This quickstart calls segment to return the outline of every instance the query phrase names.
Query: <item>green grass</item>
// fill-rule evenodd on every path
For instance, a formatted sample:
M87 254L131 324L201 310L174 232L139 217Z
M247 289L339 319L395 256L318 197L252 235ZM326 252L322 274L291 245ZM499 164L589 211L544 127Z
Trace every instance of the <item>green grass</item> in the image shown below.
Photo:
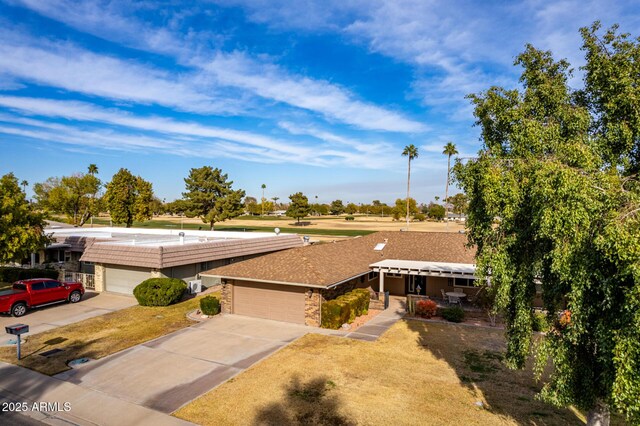
M298 227L279 227L282 233L294 233L306 235L348 236L363 236L376 232L371 230L338 230L311 228L308 226L302 226ZM143 222L134 222L132 227L139 228L157 228L194 229L196 230L201 229L206 230L209 228L204 224L199 224L185 223L182 225L173 221L163 220L151 220ZM249 226L227 225L215 225L215 229L218 230L244 232L273 232L274 227L270 226ZM94 218L93 223L100 225L109 225L109 219Z

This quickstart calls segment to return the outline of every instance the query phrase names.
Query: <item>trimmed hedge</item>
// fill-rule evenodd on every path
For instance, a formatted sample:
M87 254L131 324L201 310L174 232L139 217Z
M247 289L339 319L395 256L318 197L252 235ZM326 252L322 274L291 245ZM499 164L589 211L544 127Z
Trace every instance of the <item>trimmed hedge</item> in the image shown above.
M187 288L186 283L182 280L175 278L151 278L144 281L134 288L133 293L140 306L167 306L179 301Z
M41 278L58 279L59 275L58 271L50 269L30 269L14 267L0 267L0 282L12 283L16 281L35 278Z
M217 315L220 311L220 303L219 299L214 296L204 296L200 301L200 309L204 315Z
M465 314L464 310L460 307L457 306L453 307L442 308L439 315L448 321L458 323L462 322L464 320Z
M323 328L338 329L345 323L351 323L357 317L368 313L370 298L370 292L366 289L355 289L333 300L328 301L322 304L321 311L321 325Z

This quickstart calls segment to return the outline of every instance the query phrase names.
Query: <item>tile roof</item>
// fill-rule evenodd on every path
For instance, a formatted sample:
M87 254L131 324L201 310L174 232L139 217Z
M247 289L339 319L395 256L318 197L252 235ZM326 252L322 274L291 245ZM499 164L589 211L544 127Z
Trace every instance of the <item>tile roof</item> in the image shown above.
M327 287L370 271L369 264L389 259L474 264L475 249L466 248L467 235L458 233L438 233L385 231L343 241L295 248L212 269L200 274L216 277L250 279L273 282L311 285ZM375 245L386 242L381 251L374 250Z
M280 235L280 236L245 239L232 239L169 245L163 246L146 246L126 245L116 242L97 242L88 246L80 260L98 263L152 268L159 269L208 261L265 253L302 246L302 239L296 235Z

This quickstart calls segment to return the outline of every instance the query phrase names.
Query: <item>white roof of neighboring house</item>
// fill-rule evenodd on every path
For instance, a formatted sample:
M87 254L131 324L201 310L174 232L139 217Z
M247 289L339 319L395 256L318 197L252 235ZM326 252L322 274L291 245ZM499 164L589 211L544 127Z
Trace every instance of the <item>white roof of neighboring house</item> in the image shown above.
M158 269L196 263L271 252L302 246L302 239L294 234L283 235L261 232L241 232L123 228L108 228L47 228L44 233L51 234L58 243L67 243L78 247L78 251L85 251L80 260L100 263L154 268Z

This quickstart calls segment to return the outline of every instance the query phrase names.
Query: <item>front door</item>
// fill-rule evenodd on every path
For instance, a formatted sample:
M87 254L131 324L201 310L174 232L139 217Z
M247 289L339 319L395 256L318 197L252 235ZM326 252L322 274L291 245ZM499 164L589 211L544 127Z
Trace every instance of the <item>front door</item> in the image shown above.
M426 277L422 276L408 275L405 278L405 293L408 294L422 295L426 295Z

